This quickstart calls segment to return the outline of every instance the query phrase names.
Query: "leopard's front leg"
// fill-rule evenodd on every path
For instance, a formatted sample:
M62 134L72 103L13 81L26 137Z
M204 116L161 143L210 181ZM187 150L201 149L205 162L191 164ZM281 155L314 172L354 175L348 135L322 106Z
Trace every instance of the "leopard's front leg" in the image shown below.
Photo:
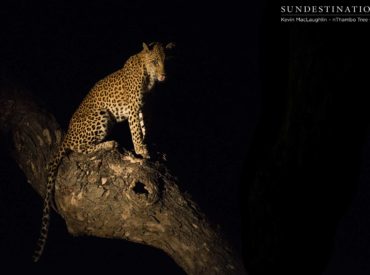
M139 113L140 125L141 129L143 138L143 140L145 140L146 130L144 122L144 118L142 113L140 110Z
M148 151L145 144L144 143L144 133L140 121L140 113L142 113L138 110L134 110L136 111L131 112L129 117L128 118L129 125L135 152L135 153L140 155L145 158L150 158Z

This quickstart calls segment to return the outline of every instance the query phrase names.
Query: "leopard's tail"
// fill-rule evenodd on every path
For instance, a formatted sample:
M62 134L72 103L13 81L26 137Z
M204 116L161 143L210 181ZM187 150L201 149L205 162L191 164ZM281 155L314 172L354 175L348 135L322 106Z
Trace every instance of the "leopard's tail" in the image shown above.
M33 255L33 261L35 262L39 261L40 258L44 249L48 233L50 221L51 204L54 188L54 186L57 174L58 168L62 159L67 153L67 149L62 145L54 156L48 164L47 169L48 174L47 179L46 191L44 197L44 203L42 215L42 219L39 239L38 239L36 248Z

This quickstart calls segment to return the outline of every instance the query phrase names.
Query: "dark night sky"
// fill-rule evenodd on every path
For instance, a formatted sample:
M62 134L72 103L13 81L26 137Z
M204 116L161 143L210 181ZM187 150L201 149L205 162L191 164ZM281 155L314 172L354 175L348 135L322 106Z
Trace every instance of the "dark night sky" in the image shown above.
M88 1L83 4L74 0L70 4L51 0L44 3L33 1L9 1L0 8L0 77L30 91L54 115L65 130L70 116L94 83L108 74L122 67L127 58L141 50L142 42L160 41L165 42L175 41L177 46L167 64L167 80L156 87L145 105L150 149L168 154L168 166L178 178L182 189L190 193L211 220L220 225L225 235L238 250L259 256L247 260L256 274L272 274L260 270L258 265L273 266L272 260L284 262L283 256L307 258L303 263L310 263L319 274L331 275L346 274L369 274L369 239L370 225L367 219L370 194L368 180L369 150L368 113L365 102L367 98L361 95L368 71L359 68L370 60L367 46L362 39L366 26L298 27L291 33L291 27L280 25L279 7L248 0L238 4L234 3L175 1L165 4L122 1ZM241 228L240 209L252 195L248 175L258 171L257 162L273 150L269 146L279 125L279 120L284 118L289 85L295 79L323 90L323 96L329 95L331 107L319 121L328 128L323 130L322 149L303 147L317 153L320 164L329 163L323 170L330 182L320 179L308 186L294 182L282 186L286 191L277 190L268 201L275 208L277 229L286 232L281 246L271 256L268 249L276 238L262 227L245 230L256 237L257 248L250 248L240 241ZM38 268L47 270L72 264L92 270L99 268L134 270L139 274L184 274L170 258L155 249L122 241L85 237L73 238L68 235L63 220L54 213L46 249ZM2 263L29 264L39 232L42 205L40 199L33 191L9 154L6 139L1 139L0 146L0 248ZM115 128L110 138L117 140L125 148L132 149L127 123ZM310 61L319 70L301 81L299 76ZM297 106L313 106L322 99L317 91L305 102L298 102ZM258 212L246 211L249 226L258 225ZM301 53L307 53L307 63L304 57L296 72L289 70ZM306 240L299 250L286 251L302 238ZM304 171L317 168L310 158ZM311 227L299 229L308 219L314 219ZM264 234L267 242L258 244L258 237ZM256 189L262 194L269 183ZM340 178L347 179L347 184L339 185ZM314 179L318 172L313 171L308 179ZM331 208L334 218L325 216ZM277 209L292 211L281 215ZM314 114L318 110L312 109L307 115ZM256 204L256 210L264 207ZM302 222L297 227L295 220Z

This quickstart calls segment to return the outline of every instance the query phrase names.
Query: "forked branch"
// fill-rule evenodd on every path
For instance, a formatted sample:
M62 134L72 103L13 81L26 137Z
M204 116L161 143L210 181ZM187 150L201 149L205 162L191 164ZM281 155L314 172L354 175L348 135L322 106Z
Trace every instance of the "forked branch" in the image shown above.
M64 218L69 232L73 235L88 235L109 238L116 238L148 245L161 249L169 255L189 274L247 274L239 257L215 229L211 227L204 215L190 197L179 190L176 178L171 175L165 165L159 161L144 160L135 157L128 152L121 153L116 148L87 155L73 153L61 162L55 188L55 210ZM12 154L34 189L42 196L45 190L46 176L45 167L50 154L61 141L62 132L54 117L37 106L25 93L14 90L8 91L1 90L0 95L0 129L11 136L14 144Z

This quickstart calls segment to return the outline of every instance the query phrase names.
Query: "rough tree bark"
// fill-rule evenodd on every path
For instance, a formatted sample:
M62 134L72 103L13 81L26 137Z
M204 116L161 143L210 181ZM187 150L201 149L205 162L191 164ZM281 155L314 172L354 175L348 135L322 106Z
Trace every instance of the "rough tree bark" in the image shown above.
M87 155L73 153L64 158L59 168L55 189L55 211L65 219L69 233L75 236L88 235L109 238L116 238L148 245L161 249L171 256L180 267L188 274L247 274L238 255L221 236L219 232L211 227L205 216L189 196L180 191L176 182L176 178L171 175L165 165L159 161L143 160L135 157L128 152L120 153L116 148ZM53 116L42 109L24 92L14 89L1 89L0 94L0 128L2 132L11 135L14 143L13 156L36 192L43 197L45 191L46 175L45 168L50 155L61 140L63 133Z

